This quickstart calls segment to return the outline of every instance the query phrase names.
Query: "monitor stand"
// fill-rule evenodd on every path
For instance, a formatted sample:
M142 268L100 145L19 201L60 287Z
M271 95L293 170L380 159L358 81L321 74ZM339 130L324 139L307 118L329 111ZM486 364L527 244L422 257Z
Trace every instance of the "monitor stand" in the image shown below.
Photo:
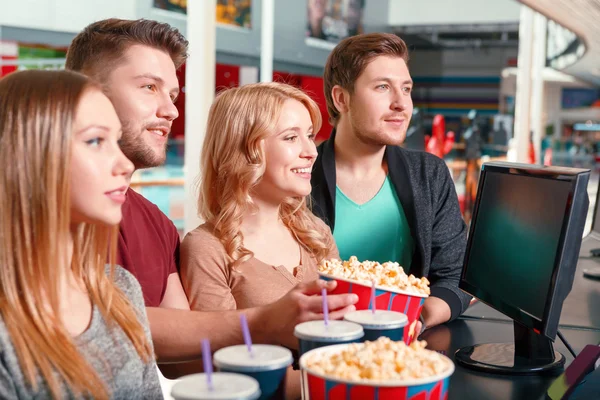
M565 362L565 357L559 352L555 353L552 341L517 322L514 322L515 343L491 343L465 347L458 350L455 355L455 359L458 364L464 367L489 373L515 375L525 375L559 373Z
M591 279L600 280L600 267L595 267L591 268L587 268L583 269L583 274L585 278Z

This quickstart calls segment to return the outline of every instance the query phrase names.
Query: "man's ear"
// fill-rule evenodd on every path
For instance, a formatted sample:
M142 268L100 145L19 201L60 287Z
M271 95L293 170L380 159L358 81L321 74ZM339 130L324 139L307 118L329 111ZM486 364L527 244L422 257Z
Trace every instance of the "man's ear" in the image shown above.
M332 89L332 99L335 106L337 110L340 114L346 114L349 110L350 95L348 91L340 86L336 84Z

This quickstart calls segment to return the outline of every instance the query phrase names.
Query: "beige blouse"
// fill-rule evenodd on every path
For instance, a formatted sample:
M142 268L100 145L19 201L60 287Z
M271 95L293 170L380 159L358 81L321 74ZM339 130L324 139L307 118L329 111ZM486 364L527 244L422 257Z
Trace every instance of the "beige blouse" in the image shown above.
M300 265L295 268L295 276L286 267L269 265L253 257L233 270L228 265L226 252L223 245L213 233L210 225L203 224L186 235L181 246L180 275L192 310L212 311L249 308L268 304L278 300L299 283L318 279L317 266L321 260L317 260L300 245L301 253ZM327 258L339 258L339 252L335 245ZM324 231L331 235L330 229L319 220Z

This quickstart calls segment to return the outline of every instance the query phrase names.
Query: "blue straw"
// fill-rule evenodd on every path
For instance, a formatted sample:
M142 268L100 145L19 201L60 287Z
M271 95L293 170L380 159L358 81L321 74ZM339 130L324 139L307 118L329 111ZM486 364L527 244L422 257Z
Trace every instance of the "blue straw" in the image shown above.
M244 314L241 314L240 318L242 330L244 341L248 349L248 351L251 357L253 357L252 346L252 342L248 325L246 317Z
M212 364L212 360L210 347L210 343L208 339L203 339L201 343L202 349L203 366L207 381L207 384L210 391L213 391L214 388L212 380L212 371L213 373Z

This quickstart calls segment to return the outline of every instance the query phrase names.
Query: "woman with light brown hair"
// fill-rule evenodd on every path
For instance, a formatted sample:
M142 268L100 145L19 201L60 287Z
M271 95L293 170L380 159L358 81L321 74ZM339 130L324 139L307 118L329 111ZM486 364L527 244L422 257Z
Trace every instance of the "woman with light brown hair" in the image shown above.
M276 301L298 283L318 279L317 265L324 258L339 257L330 230L307 208L306 199L311 191L310 179L312 167L317 155L314 138L321 125L321 117L317 104L301 90L282 83L259 83L226 90L217 96L210 110L201 158L201 185L198 203L200 214L206 222L187 235L182 243L181 256L181 277L192 309L210 311L248 308L267 304ZM290 381L299 385L299 378ZM292 395L299 391L287 390Z
M64 71L26 71L12 73L0 81L0 221L0 398L135 398L162 398L140 286L133 276L111 262L115 257L118 224L121 219L121 207L133 167L119 149L121 125L112 105L97 86L81 74Z

